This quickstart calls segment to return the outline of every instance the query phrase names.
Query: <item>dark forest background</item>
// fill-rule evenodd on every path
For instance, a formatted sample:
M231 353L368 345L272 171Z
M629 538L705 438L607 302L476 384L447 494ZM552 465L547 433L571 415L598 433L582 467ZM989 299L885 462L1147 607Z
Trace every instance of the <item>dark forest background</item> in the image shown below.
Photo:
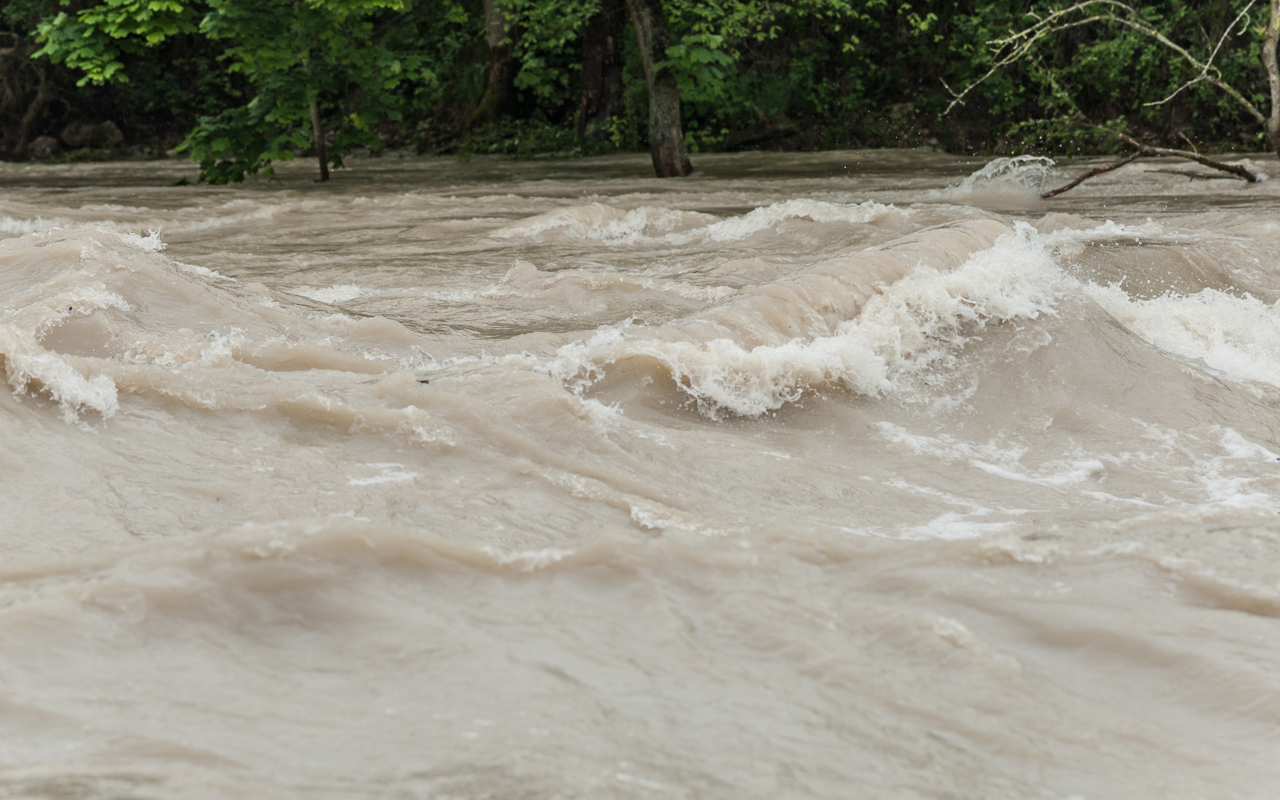
M59 19L64 33L95 9L118 8L137 17L158 4L46 0L0 0L0 159L62 160L165 156L186 141L188 152L235 147L248 129L294 131L257 146L277 158L310 153L309 129L284 112L250 114L290 70L329 69L329 81L315 90L330 149L338 153L395 149L437 154L583 155L648 149L649 101L643 61L631 18L621 0L511 0L495 8L495 0L428 0L365 4L325 25L356 25L342 46L379 57L306 55L287 63L267 53L306 26L287 14L321 6L263 0L170 4L175 21L162 36L100 38L116 67L99 83L68 50L46 47ZM677 77L685 147L691 153L761 149L793 150L934 145L956 153L1092 154L1123 147L1098 126L1120 127L1152 143L1215 150L1266 150L1262 127L1206 82L1190 87L1165 105L1150 107L1192 77L1191 70L1156 42L1112 24L1084 25L1049 37L1029 57L994 75L945 116L952 93L988 71L990 41L1028 23L1028 3L1011 0L868 2L825 0L790 2L667 0L660 7L669 31L663 66ZM1241 1L1165 0L1140 4L1142 17L1201 55L1207 54L1243 7ZM1263 107L1268 101L1267 77L1260 61L1261 30L1256 23L1228 40L1216 62L1224 79ZM280 90L274 108L287 110L287 89ZM269 39L251 37L280 22Z

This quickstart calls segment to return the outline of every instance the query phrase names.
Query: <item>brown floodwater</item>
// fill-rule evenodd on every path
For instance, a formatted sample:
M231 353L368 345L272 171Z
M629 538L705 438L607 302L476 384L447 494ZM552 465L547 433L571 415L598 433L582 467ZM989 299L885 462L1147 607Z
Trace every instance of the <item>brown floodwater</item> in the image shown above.
M1280 181L1248 185L1182 162L1139 161L1047 202L1037 196L1098 162L961 158L925 150L701 155L690 179L654 180L643 154L573 160L364 159L317 185L308 163L282 164L277 178L228 187L170 185L195 171L183 161L0 167L0 547L0 798L156 798L1275 798L1280 769ZM1273 157L1252 156L1253 167L1280 174Z

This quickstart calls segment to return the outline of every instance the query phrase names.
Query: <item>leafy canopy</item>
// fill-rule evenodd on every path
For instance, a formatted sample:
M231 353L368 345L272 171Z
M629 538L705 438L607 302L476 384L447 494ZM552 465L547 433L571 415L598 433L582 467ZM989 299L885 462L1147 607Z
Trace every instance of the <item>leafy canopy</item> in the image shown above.
M204 118L182 145L201 165L201 178L216 183L237 181L268 168L272 161L292 158L294 151L315 144L311 110L314 103L336 139L327 154L333 166L341 167L343 154L358 146L378 146L372 127L382 121L400 119L398 88L406 81L427 79L421 55L387 46L377 22L382 14L404 10L404 0L108 0L70 15L64 12L38 26L43 48L39 53L85 73L80 83L124 80L122 59L177 35L198 34L226 44L222 57L230 72L243 74L256 91L248 104Z

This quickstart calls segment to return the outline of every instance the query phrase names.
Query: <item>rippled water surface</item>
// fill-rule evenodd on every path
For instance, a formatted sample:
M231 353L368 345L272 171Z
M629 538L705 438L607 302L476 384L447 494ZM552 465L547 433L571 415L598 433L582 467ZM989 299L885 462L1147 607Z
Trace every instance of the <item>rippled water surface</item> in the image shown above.
M1046 202L1036 196L1093 165L975 160L919 151L701 156L691 179L655 181L644 155L565 161L363 159L319 186L304 162L242 187L169 186L193 171L182 162L0 167L0 532L0 798L1273 798L1280 774L1280 182L1247 185L1180 162L1141 161ZM1259 155L1253 166L1280 174L1280 162Z

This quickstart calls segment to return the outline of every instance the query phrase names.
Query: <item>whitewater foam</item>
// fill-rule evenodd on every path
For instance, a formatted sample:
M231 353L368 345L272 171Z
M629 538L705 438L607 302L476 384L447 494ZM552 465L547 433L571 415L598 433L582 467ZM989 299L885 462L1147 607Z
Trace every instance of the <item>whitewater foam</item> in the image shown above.
M716 419L721 412L754 417L796 401L807 391L828 385L871 396L917 389L910 376L948 365L973 332L991 324L1052 314L1064 280L1046 251L1039 234L1022 222L1014 232L1000 236L990 248L972 254L956 270L944 271L924 263L871 295L855 318L838 323L834 334L748 347L728 338L696 339L646 336L644 329L621 326L603 330L588 341L563 347L549 371L570 386L581 388L597 379L603 366L628 358L646 358L660 363L703 413Z
M712 215L658 207L644 206L627 211L598 203L560 209L521 220L498 229L490 235L502 239L533 238L549 231L556 231L572 237L616 244L632 244L649 241L660 241L672 244L686 244L697 241L723 242L740 241L760 232L774 230L787 220L803 220L819 223L870 224L891 215L904 216L911 212L871 201L854 204L835 203L799 198L777 202L757 208L739 217L720 219Z
M1280 388L1280 310L1248 294L1240 296L1209 287L1189 296L1169 294L1146 300L1134 300L1117 285L1101 286L1090 283L1085 288L1087 295L1116 320L1149 343L1173 355L1199 362L1233 381L1254 381Z
M47 350L41 341L48 331L70 318L87 316L98 310L110 308L129 310L130 306L123 298L101 285L63 285L68 288L44 294L38 288L28 291L25 296L11 299L0 315L0 353L3 357L6 381L14 391L43 390L60 406L64 418L69 422L78 421L81 410L94 410L106 418L118 411L117 387L110 377L89 372L88 361L75 359Z
M56 229L68 225L67 221L40 217L29 219L14 218L9 216L0 215L0 235L17 236Z
M992 160L957 184L931 193L934 198L961 199L984 191L1010 191L1020 194L1038 197L1043 191L1044 182L1056 163L1052 158L1029 155L1011 156Z
M603 243L630 243L667 233L680 228L706 224L717 219L711 215L666 208L644 206L629 210L598 203L563 208L537 215L506 225L491 233L492 237L500 239L533 238L550 231L554 231L577 238L599 241Z
M295 294L327 304L335 305L375 294L375 292L362 288L353 283L345 285L334 285L322 288L298 287L290 290Z
M804 220L817 223L839 223L862 224L874 222L891 215L905 216L911 212L868 200L858 204L840 204L800 198L778 202L753 210L742 216L714 222L698 229L679 234L670 234L664 238L673 243L686 243L699 239L718 242L738 241L763 231L776 230L779 225L788 220Z
M1184 336L1265 372L1276 279L1275 181L1246 188L1134 168L1045 204L1015 186L930 202L926 192L974 171L943 152L702 154L700 177L653 182L643 153L574 161L359 159L327 185L312 183L313 164L280 164L279 179L229 187L171 187L173 162L0 166L10 217L69 218L69 226L0 241L0 361L20 374L0 389L0 642L0 796L332 798L671 794L733 800L779 796L981 796L1252 797L1279 783L1270 699L1277 696L1280 475L1276 387L1152 345L1087 294L1121 275L1119 310L1160 319L1154 297L1196 313L1151 340ZM620 212L503 238L495 229L592 200ZM235 225L174 234L179 225L256 213ZM1233 320L1230 335L1211 336L1196 314ZM1042 217L1038 234L1014 222L1052 206L1073 212Z
M564 269L553 271L541 271L532 263L518 259L499 282L469 296L455 294L437 293L432 298L455 302L482 298L491 300L510 299L571 302L575 299L564 295L565 291L576 292L585 297L589 296L599 302L614 291L629 294L639 291L659 292L705 303L720 302L738 291L732 287L721 285L702 285L645 274L630 274L611 269Z

